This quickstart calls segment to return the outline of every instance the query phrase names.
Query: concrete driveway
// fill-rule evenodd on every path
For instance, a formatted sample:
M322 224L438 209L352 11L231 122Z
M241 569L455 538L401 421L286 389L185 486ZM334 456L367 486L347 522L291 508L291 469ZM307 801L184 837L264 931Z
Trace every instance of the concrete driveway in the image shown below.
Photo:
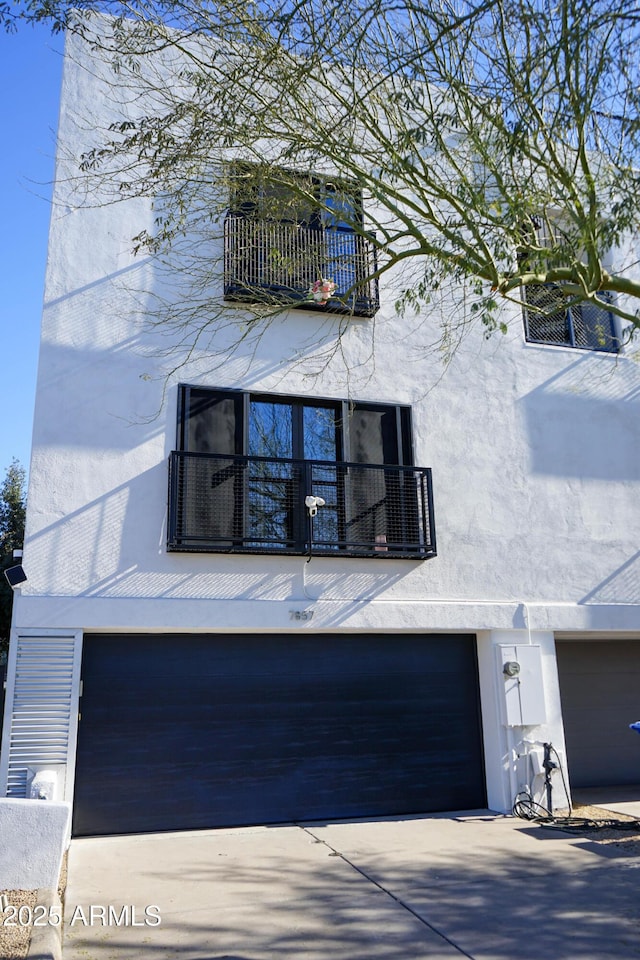
M151 958L206 960L428 960L599 960L640 957L640 857L619 845L606 846L485 812L413 818L231 829L199 832L74 840L71 846L65 917L64 960L145 960Z

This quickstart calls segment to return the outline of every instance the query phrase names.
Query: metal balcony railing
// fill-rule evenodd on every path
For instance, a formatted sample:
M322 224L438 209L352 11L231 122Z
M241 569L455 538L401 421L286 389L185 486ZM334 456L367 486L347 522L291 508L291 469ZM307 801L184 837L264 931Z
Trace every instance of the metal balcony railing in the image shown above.
M530 342L565 345L585 349L617 353L619 346L614 315L605 308L608 298L606 293L597 294L603 302L602 308L588 303L567 307L568 298L556 284L531 284L523 287L523 300L527 305L524 312L526 340Z
M174 451L170 456L168 547L169 551L263 553L425 559L436 555L431 474L428 468L239 456L218 456ZM321 497L325 502L312 519L304 502L308 496Z
M227 216L224 227L224 297L228 300L300 305L303 301L307 307L371 317L379 310L379 292L377 278L372 278L377 268L376 248L370 239L350 231L336 228L313 229L295 224ZM335 294L325 306L319 307L307 296L314 281L325 278L337 284Z

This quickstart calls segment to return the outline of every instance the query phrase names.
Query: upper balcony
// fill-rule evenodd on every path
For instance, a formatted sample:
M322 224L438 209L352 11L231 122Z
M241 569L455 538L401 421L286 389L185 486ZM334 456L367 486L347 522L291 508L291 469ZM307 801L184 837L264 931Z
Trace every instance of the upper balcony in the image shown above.
M373 277L377 268L376 249L372 240L352 230L329 227L312 228L296 223L231 216L226 217L224 228L224 296L226 300L263 303L303 305L308 308L349 314L362 317L373 317L379 308L379 291L377 278ZM322 307L309 298L310 285L323 277L336 283L335 295Z
M431 472L428 468L245 456L223 456L179 451L170 454L168 547L169 551L262 553L324 556L426 559L436 555ZM313 517L305 501L311 496L324 500Z

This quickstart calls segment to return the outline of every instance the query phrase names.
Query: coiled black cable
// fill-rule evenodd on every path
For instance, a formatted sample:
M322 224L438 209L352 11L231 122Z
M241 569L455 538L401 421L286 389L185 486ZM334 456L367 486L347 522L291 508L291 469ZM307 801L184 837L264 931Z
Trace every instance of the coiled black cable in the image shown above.
M530 791L527 789L517 794L513 803L512 812L514 816L546 827L579 832L583 831L608 829L622 831L632 831L640 833L640 820L625 820L602 818L579 817L573 816L570 801L569 803L569 816L555 816L552 811L535 801ZM560 757L555 749L550 744L550 749L556 757L557 765L560 772L566 797L570 797Z

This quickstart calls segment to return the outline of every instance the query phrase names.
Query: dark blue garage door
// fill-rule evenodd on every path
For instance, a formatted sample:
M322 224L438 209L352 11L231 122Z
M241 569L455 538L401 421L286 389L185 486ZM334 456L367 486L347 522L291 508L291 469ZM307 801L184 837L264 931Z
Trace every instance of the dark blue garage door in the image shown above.
M74 835L90 835L402 814L478 808L485 804L475 640L471 635L304 635L87 635L84 640L83 683L76 777Z

